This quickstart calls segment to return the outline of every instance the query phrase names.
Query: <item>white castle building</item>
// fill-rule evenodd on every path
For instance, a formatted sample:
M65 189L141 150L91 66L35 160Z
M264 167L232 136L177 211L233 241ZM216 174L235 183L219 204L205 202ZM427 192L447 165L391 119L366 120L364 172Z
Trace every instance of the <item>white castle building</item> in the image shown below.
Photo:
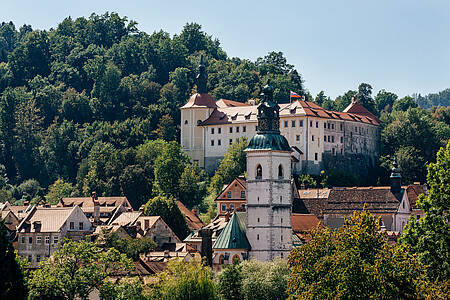
M325 161L338 161L342 158L351 158L343 160L346 164L359 160L353 158L363 158L367 165L374 166L379 153L380 120L360 104L354 101L342 112L326 110L312 102L302 100L284 104L279 104L280 132L287 139L293 150L293 173L306 173L318 175ZM190 157L210 174L215 170L230 145L241 137L252 138L257 131L257 105L237 102L223 99L216 101L207 93L207 74L202 60L199 67L200 71L197 77L197 93L191 96L187 103L181 109L181 144Z

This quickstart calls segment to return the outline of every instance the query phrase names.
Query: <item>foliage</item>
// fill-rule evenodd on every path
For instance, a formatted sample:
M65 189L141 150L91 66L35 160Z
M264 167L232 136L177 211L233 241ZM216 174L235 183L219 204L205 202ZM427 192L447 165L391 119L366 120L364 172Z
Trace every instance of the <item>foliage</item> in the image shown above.
M143 286L139 278L127 278L123 279L118 282L112 282L106 281L101 287L99 292L100 300L145 300L146 298L143 294L144 290Z
M208 267L203 265L200 258L196 257L191 262L186 262L173 260L169 262L167 271L158 274L159 281L152 286L151 297L153 299L182 299L186 300L205 299L218 299L216 285L213 279L213 275L212 270Z
M8 232L6 228L3 220L0 220L0 299L7 299L11 298L20 299L26 299L27 291L24 280L24 276L20 267L16 260L16 256L14 252L14 249L8 238Z
M410 108L415 108L419 106L417 104L412 97L408 96L405 97L400 99L394 102L393 109L395 111L406 111Z
M222 189L223 185L229 183L236 177L243 174L246 170L246 155L244 151L248 143L246 137L242 138L239 138L237 142L234 143L229 147L215 173L211 180L209 188L209 193L213 194L218 195Z
M242 267L239 262L233 261L233 265L224 265L223 268L216 278L218 291L223 297L224 299L229 300L239 300L243 298L242 293Z
M61 299L87 299L90 292L95 288L101 287L105 282L109 276L118 273L125 274L133 269L132 261L122 254L113 248L103 251L92 243L85 241L77 241L65 240L59 250L53 253L51 257L41 263L41 268L32 272L29 280L30 294L30 299L37 299L57 297Z
M201 205L204 198L206 194L206 174L195 162L191 165L189 164L185 166L185 168L180 178L179 185L180 192L179 197L180 201L186 206L191 209L195 206Z
M49 204L55 205L56 204L64 197L69 197L74 191L74 187L69 183L61 179L58 179L50 186L49 187L47 195L45 196L46 200Z
M144 254L155 249L157 245L152 239L144 237L142 238L133 238L130 236L122 237L116 232L112 231L112 229L102 229L102 231L97 242L100 247L107 249L113 248L126 255L126 256L134 261L139 258L140 254Z
M298 177L298 182L300 186L297 187L299 187L303 186L306 188L314 188L317 186L317 182L316 181L311 175L307 174L303 174Z
M185 218L179 209L176 201L172 196L167 197L163 196L157 196L147 202L144 207L144 214L147 216L160 216L165 222L174 232L182 241L189 233L189 230Z
M417 254L420 261L424 264L428 266L427 271L428 276L433 280L438 279L444 281L449 279L450 273L449 247L450 243L450 236L449 211L450 201L449 197L450 193L450 141L445 148L441 148L437 155L437 162L429 164L427 177L428 195L420 195L417 207L425 211L425 216L417 221L411 217L405 229L401 239L402 243L411 247L411 251Z
M246 261L242 262L242 291L243 299L250 300L255 299L267 299L265 300L274 299L286 299L288 295L286 289L290 271L286 261L284 260L278 259L271 262L262 262L254 260Z
M420 292L418 282L423 274L424 269L415 256L410 254L406 250L395 245L389 245L380 230L380 221L366 210L359 213L355 212L352 218L346 220L345 225L336 231L322 227L318 228L311 233L311 239L307 244L292 251L288 261L292 269L288 285L288 292L291 299L324 299L328 298L341 299L363 299L367 298L382 299L417 298Z

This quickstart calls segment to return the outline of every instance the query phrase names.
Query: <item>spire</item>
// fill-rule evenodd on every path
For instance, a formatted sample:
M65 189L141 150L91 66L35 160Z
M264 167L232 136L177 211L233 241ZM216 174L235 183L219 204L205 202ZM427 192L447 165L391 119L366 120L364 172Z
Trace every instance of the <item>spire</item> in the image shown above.
M274 89L270 84L270 78L269 78L266 85L263 87L263 91L260 95L262 100L260 105L258 107L258 116L257 114L258 122L258 133L280 133L279 128L279 107L273 100L273 93Z
M397 157L394 157L393 167L392 170L390 178L391 184L391 192L394 194L396 194L400 192L401 190L401 175L399 165L398 167Z
M202 54L199 66L199 73L196 77L197 91L199 94L207 93L207 75L203 57L203 55Z

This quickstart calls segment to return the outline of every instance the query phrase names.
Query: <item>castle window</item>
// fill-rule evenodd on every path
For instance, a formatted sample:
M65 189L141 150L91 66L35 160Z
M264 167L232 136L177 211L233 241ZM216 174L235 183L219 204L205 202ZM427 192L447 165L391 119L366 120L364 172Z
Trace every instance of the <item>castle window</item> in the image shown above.
M280 196L280 204L282 201L282 196Z
M343 129L343 124L341 122L340 127L341 132Z
M335 155L335 148L332 148L332 154Z
M236 132L238 133L240 129L239 127L236 127Z
M300 135L296 135L296 140L297 142L300 141Z
M331 136L333 144L335 141L334 136Z
M233 127L230 127L229 129L229 133L232 133L233 131Z
M324 123L324 128L325 130L327 126L325 122Z
M324 135L324 142L326 142L326 135Z
M312 135L312 141L314 141L314 135Z
M29 237L29 244L32 244L33 242L33 237Z
M260 222L260 218L257 218L257 222L259 223Z
M280 222L282 226L283 222L283 218L281 218L281 222Z
M343 149L341 147L341 154L343 154Z
M219 138L217 143L219 147L221 144L221 140Z
M214 146L214 140L211 140L211 146Z
M333 131L334 129L334 124L335 123L331 124Z
M315 153L315 159L317 162L318 158L318 153Z
M246 126L243 126L243 127L242 131L245 132L246 132Z
M310 122L310 127L314 126L313 125L313 122L311 120Z
M330 129L330 123L327 124L328 129Z
M227 198L231 198L231 191L228 191L227 194Z
M281 235L281 241L283 241L283 235Z
M219 127L218 130L218 134L221 134L221 127Z
M221 207L221 211L224 212L227 210L226 204L222 204Z
M232 143L232 139L229 139L229 145L233 144Z
M288 121L284 121L284 127L288 127Z
M188 120L185 120L184 124L187 125L188 124Z
M316 121L316 128L320 127L319 126L319 122Z
M241 198L245 198L245 191L241 191Z
M259 234L257 234L257 240L259 240Z
M343 143L343 137L340 137L340 142Z
M280 164L278 168L278 176L280 179L284 177L283 170L283 166Z
M300 127L303 127L303 120L300 120Z
M262 177L262 168L260 164L258 164L256 170L256 179L261 179Z
M292 127L295 127L295 120L293 120L292 123Z
M330 136L328 136L328 142L332 141L331 140Z
M211 134L214 134L214 128L211 128Z

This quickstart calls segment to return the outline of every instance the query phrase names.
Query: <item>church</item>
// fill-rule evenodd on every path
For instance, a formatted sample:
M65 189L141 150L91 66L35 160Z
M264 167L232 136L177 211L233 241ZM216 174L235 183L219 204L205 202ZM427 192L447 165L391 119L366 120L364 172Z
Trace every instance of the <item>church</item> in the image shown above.
M338 168L347 167L351 164L359 163L352 169L363 170L374 166L379 155L380 135L380 120L360 104L354 101L342 112L326 110L311 101L297 100L290 103L279 104L280 134L284 136L293 150L291 156L294 163L291 170L293 174L305 174L317 175L325 168L330 165ZM225 99L220 99L216 102L208 93L206 68L202 58L199 68L199 73L196 78L197 90L181 109L181 144L190 157L210 174L214 172L230 145L240 138L245 136L249 141L257 132L257 123L258 107L253 100L243 103Z

